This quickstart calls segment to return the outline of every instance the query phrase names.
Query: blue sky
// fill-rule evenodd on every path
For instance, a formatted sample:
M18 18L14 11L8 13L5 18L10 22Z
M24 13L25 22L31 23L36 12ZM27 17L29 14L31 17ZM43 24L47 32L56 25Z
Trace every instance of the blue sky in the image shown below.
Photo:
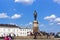
M34 19L33 14L35 9L37 12L38 16L37 20L39 21L39 28L41 31L52 32L60 32L60 0L0 0L0 24L16 24L20 26L28 26L28 24L30 28L31 27L30 24L31 26Z

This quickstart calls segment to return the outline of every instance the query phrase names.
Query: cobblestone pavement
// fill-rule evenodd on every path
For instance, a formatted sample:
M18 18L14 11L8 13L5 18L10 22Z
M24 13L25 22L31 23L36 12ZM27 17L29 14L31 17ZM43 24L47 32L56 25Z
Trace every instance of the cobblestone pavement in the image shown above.
M60 40L60 39L11 39L14 40ZM4 40L5 39L0 39L0 40Z
M48 39L12 39L15 40L50 40ZM0 39L0 40L4 40L5 39Z

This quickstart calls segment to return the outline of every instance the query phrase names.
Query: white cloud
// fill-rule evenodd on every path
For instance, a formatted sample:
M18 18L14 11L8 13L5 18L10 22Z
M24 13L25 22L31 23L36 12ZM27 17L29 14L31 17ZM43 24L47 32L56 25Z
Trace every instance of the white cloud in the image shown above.
M56 23L59 25L60 25L60 23Z
M32 28L33 22L28 22L27 24L23 24L20 26L29 27L27 28Z
M14 19L21 18L21 15L19 14L15 14L10 18Z
M55 2L59 4L60 4L60 0L52 0Z
M55 19L57 17L54 15L50 15L52 16L47 16L43 19Z
M11 17L9 16L5 13L0 13L0 18L5 18L16 19L21 17L21 15L19 14L15 14L12 16Z
M14 25L19 26L15 23L9 23L10 25Z
M52 22L56 17L54 14L53 15L44 17L44 19L49 21Z
M15 25L15 23L14 23L10 23L8 24Z
M15 0L15 2L20 3L28 4L32 4L35 0Z
M54 23L50 23L49 25L54 25Z
M0 18L8 18L9 16L5 13L0 13Z
M29 25L32 25L34 23L30 22L29 21Z
M28 23L24 25L26 26L30 26L34 24L31 22Z
M60 22L60 18L56 18L55 21L56 22Z
M60 17L56 17L56 15L50 15L52 16L47 16L43 19L48 20L49 23L50 21L50 25L59 24L60 26Z
M55 20L55 24L56 22L59 26L60 24L60 18L56 18Z

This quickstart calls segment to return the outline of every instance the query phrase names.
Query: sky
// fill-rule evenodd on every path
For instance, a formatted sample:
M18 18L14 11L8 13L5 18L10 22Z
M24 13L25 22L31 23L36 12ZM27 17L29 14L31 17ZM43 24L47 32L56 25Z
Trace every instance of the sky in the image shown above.
M54 33L60 32L60 0L0 0L0 24L12 24L19 25L21 27L26 27L27 26L31 28L33 27L32 24L33 26L34 17L33 13L34 15L34 10L38 11L37 12L37 16L38 14L37 19L39 23L39 30L41 31L52 32L56 32Z

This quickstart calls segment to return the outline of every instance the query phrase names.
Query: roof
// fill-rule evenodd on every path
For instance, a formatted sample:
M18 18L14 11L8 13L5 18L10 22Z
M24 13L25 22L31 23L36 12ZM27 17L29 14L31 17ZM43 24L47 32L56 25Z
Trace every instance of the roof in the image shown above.
M9 27L18 28L18 26L10 24L0 24L0 27Z
M19 29L33 29L31 28L27 28L29 27L22 28L22 27Z
M15 28L26 29L33 29L31 28L25 27L21 27L16 25L10 24L0 24L0 27L4 27Z

